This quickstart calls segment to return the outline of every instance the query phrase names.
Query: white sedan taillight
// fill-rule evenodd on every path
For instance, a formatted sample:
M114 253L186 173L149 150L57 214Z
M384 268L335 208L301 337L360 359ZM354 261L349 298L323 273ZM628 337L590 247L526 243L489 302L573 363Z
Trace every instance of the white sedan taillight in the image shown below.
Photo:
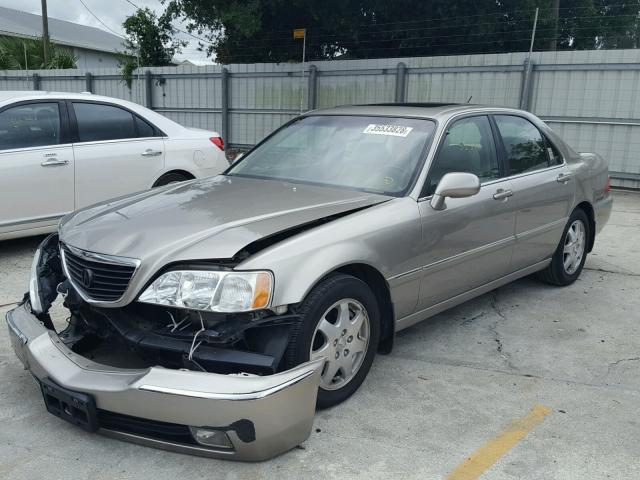
M216 136L218 137L211 137L208 139L222 151L224 151L224 142L222 138L223 137Z

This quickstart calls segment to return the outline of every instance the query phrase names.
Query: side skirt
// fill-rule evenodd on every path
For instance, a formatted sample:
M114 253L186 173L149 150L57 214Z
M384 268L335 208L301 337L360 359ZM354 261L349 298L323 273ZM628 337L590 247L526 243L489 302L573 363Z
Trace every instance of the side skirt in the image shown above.
M402 330L444 311L497 288L521 278L541 270L547 267L552 259L548 259L512 273L493 281L458 295L400 319L396 321L396 332Z

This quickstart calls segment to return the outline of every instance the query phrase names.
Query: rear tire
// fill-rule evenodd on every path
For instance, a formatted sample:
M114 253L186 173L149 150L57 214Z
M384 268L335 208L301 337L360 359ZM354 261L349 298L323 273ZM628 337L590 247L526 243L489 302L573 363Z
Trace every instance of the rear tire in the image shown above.
M579 208L573 211L562 234L561 240L552 258L552 261L546 269L539 272L538 277L547 283L558 286L564 286L569 285L576 281L582 271L587 255L587 247L590 236L590 226L587 215L582 209Z
M327 408L340 403L352 395L363 382L371 367L378 345L380 333L380 316L377 301L373 293L366 283L354 277L343 274L332 274L315 286L295 312L301 316L300 321L292 330L290 341L284 360L284 366L288 369L314 358L326 357L321 374L321 383L318 391L317 408Z
M176 183L188 180L193 179L193 177L183 173L177 172L169 172L164 174L154 183L152 188L154 188L167 185L172 183Z

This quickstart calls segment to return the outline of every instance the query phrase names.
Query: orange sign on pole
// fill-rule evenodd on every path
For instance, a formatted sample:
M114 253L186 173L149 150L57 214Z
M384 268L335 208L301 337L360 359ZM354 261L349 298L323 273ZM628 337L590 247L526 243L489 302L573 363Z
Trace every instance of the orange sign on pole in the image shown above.
M293 38L296 39L304 39L305 37L306 29L304 28L300 28L298 29L294 29L293 32Z

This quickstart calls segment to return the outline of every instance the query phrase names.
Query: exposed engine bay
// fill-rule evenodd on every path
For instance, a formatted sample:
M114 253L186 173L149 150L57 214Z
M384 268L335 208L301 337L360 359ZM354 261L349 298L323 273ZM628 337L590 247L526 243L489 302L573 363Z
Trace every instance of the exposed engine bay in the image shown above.
M208 312L134 302L122 308L98 307L84 300L64 273L57 234L51 235L43 243L35 277L39 279L40 313L34 312L47 328L56 331L48 311L59 294L69 314L67 327L56 333L65 345L79 355L111 366L123 368L144 368L153 366L228 374L245 374L266 375L282 371L281 363L288 344L291 328L298 318L295 313L277 315L269 310L233 314Z

